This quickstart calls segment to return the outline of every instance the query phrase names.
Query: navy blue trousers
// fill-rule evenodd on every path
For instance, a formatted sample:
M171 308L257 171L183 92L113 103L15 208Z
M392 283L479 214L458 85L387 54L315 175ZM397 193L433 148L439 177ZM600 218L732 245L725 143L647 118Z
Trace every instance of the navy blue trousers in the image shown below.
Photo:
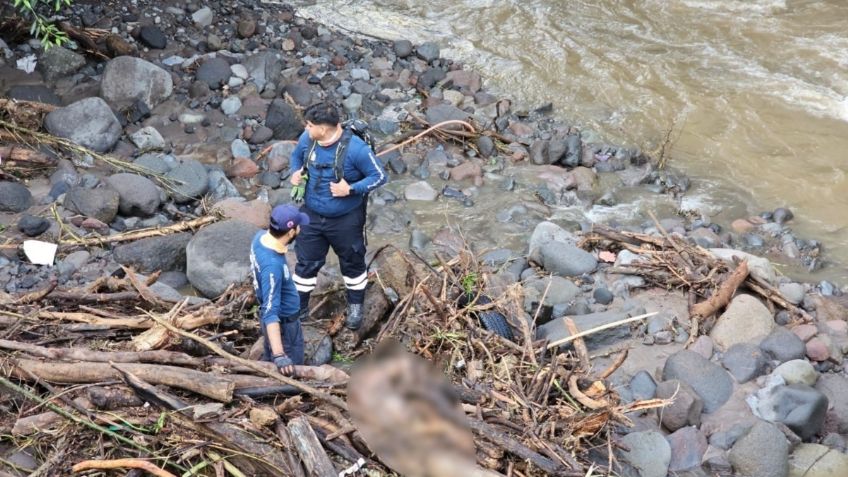
M280 317L280 324L281 338L286 355L297 365L304 365L304 355L305 353L303 332L299 315L295 315L290 317ZM262 361L273 361L272 357L272 353L266 327L264 325L259 327L261 327L264 339L264 351L262 357Z
M336 217L325 217L303 206L300 210L310 216L310 224L302 226L295 242L297 262L293 279L301 299L301 310L307 309L310 294L315 287L318 273L325 263L330 246L339 259L340 268L346 288L347 300L348 304L363 304L367 277L365 258L365 210L363 205L342 216Z

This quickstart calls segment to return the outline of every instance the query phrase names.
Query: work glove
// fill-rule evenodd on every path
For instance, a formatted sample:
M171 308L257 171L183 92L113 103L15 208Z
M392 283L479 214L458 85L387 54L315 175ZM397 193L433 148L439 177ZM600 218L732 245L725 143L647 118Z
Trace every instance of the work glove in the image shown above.
M308 180L308 176L305 170L301 177L301 182L297 185L292 187L291 194L291 198L293 202L298 203L302 202L305 194L305 191Z

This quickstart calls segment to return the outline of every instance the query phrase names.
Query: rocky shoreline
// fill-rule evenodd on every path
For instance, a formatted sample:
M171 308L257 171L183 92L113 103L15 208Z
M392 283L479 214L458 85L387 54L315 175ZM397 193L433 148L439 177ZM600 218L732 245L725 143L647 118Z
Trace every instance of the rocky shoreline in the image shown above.
M688 297L681 292L668 292L638 276L609 272L647 258L627 251L614 254L580 246L594 224L548 221L559 207L612 207L628 192L684 197L690 181L637 150L587 141L578 127L551 120L549 107L525 111L485 91L480 76L441 56L437 45L352 38L303 19L287 6L243 1L168 5L140 1L132 7L77 4L69 22L105 32L112 59L94 59L80 50L54 48L44 53L32 42L0 46L0 93L4 98L53 104L42 125L50 134L133 164L136 170L120 171L84 154L59 159L48 147L38 151L58 161L48 177L0 181L0 222L7 245L30 238L56 243L60 238L115 235L149 227L164 227L216 211L226 219L198 230L61 253L54 266L32 265L14 248L4 248L0 261L0 284L9 295L29 294L53 280L63 287L84 286L127 265L145 274L163 271L150 289L162 300L177 302L188 292L196 303L215 297L247 276L247 249L254 231L267 226L269 208L288 201L288 156L301 129L300 110L321 99L337 101L350 114L366 119L385 149L426 125L449 120L471 121L485 133L465 142L425 139L381 156L392 176L390 186L374 194L369 212L369 236L375 245L409 240L409 248L427 258L456 255L468 241L486 267L489 289L521 283L527 320L535 319L537 338L556 340L570 335L559 318L570 315L582 330L646 312L660 312L638 327L618 327L586 339L594 354L629 345L631 356L610 380L623 399L675 398L672 406L637 417L634 429L619 429L621 474L644 477L672 475L835 476L848 474L848 382L843 365L848 348L848 302L834 283L799 283L777 273L767 256L814 270L822 264L820 243L795 237L788 226L793 214L785 208L737 220L724 229L698 210L678 210L679 214L637 225L610 224L625 232L677 235L723 259L747 258L751 273L778 289L786 301L803 309L813 319L806 323L752 295L738 293L710 331L685 350L689 328ZM419 212L436 205L477 216L485 232L464 236L460 227L431 223ZM338 272L327 266L319 281L319 292L339 281ZM330 360L333 350L317 345L310 358L318 364ZM504 247L498 238L519 235L527 248ZM25 74L15 64L33 54L37 70ZM327 343L316 330L312 341ZM606 466L606 449L596 460Z

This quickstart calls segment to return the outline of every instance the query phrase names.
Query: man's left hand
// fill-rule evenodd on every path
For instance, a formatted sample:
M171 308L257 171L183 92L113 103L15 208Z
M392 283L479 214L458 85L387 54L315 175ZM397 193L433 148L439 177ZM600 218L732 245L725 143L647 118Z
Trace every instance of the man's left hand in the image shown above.
M342 178L339 182L335 183L330 183L330 190L333 197L345 197L351 194L351 188L349 184Z

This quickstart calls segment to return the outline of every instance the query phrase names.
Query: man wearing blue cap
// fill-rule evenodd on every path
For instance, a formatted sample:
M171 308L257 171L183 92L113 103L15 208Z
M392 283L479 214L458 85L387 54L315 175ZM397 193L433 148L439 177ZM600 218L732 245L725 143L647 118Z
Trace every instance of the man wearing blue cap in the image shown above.
M368 194L387 182L387 174L371 147L350 128L342 127L338 111L331 103L321 103L309 107L304 114L306 128L292 154L290 164L292 185L302 191L303 211L309 215L311 223L305 226L296 246L297 264L293 280L300 295L301 317L307 317L309 298L317 283L317 274L324 264L330 246L337 255L346 290L348 308L345 325L351 329L358 329L363 321L363 307L367 277L365 258L365 210ZM294 194L295 200L302 198Z
M257 232L252 242L250 258L254 290L259 306L260 325L264 338L264 352L261 360L273 362L284 375L294 374L294 365L301 365L304 361L304 341L299 313L300 307L300 299L287 264L285 254L299 232L301 226L309 224L310 218L292 205L279 205L271 211L269 230Z

